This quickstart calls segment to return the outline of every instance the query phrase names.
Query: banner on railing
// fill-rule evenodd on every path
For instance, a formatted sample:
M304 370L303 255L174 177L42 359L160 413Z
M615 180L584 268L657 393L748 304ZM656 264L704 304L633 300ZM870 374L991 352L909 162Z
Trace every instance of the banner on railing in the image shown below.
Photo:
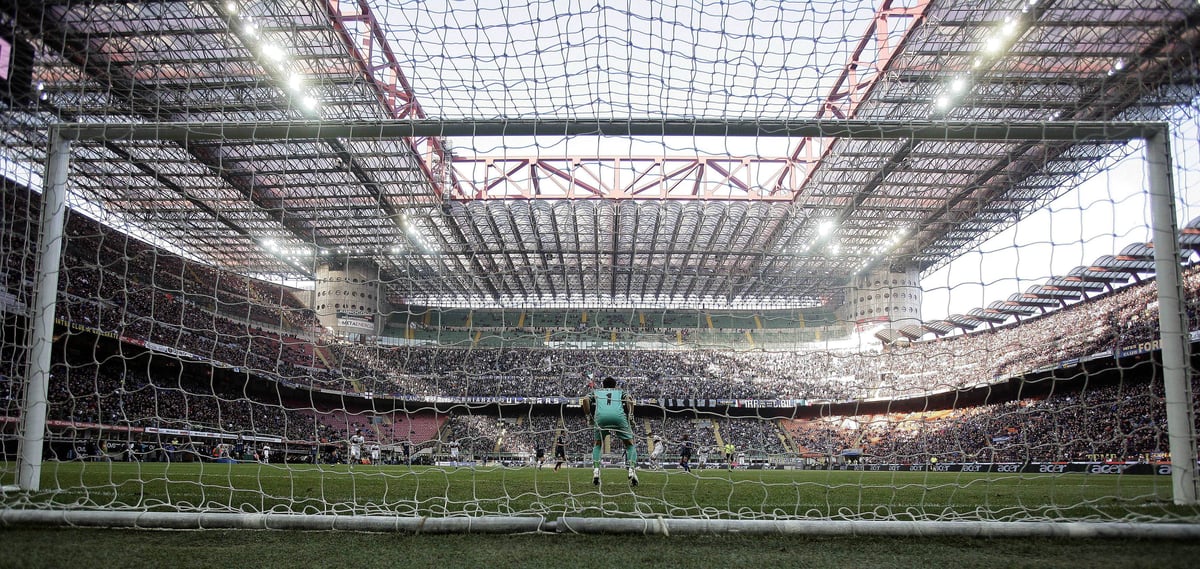
M337 312L337 326L340 328L351 328L365 331L369 333L374 332L374 315L370 314L356 314L341 312Z

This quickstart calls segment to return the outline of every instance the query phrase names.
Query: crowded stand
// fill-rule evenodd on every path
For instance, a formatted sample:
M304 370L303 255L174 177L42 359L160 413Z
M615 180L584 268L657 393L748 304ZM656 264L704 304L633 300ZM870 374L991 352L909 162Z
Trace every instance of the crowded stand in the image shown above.
M846 450L853 450L855 460L865 462L926 463L933 459L946 462L1029 462L1161 460L1167 448L1166 417L1161 384L1152 382L1107 386L1038 398L965 408L900 414L846 417L828 417L816 420L783 421L789 435L795 442L800 455L817 462L844 459Z
M276 454L282 461L290 451L306 457L310 448L319 448L325 461L334 461L332 453L341 450L356 430L368 433L372 442L395 446L406 444L416 447L436 439L444 417L433 413L376 413L365 410L350 412L343 408L318 409L296 401L279 400L265 401L262 395L251 397L234 386L225 386L223 382L158 368L149 373L145 366L127 366L115 361L104 364L55 364L51 370L48 417L53 431L68 436L106 432L108 440L98 439L93 450L103 451L105 447L122 448L127 441L154 452L143 460L163 460L158 452L169 446L191 445L192 452L175 457L179 460L195 460L191 455L210 456L199 448L211 449L223 441L277 440ZM7 373L0 380L8 413L15 413ZM76 452L79 457L93 456Z
M359 345L322 339L314 316L286 288L222 272L161 251L75 214L69 217L58 317L67 322L148 345L159 346L302 385L381 396L546 397L579 395L594 376L613 375L623 379L627 388L640 398L845 400L900 397L979 384L1101 351L1153 339L1157 329L1154 281L1144 282L1036 317L968 334L890 346L881 351L838 350L805 347L784 351L495 348ZM27 249L6 241L4 255L9 259L6 286L18 298L28 298L29 282L16 277L32 275ZM1198 266L1185 269L1187 299L1200 295ZM9 220L16 230L20 215ZM12 273L13 267L24 267L25 273Z
M160 344L212 360L298 378L309 375L302 368L322 368L310 341L298 342L298 334L309 334L318 328L316 318L287 288L225 272L173 255L101 225L81 215L68 215L64 230L67 240L59 282L60 298L57 314L59 320L109 334ZM5 260L5 290L16 303L31 305L34 265L27 239L0 242L0 252ZM38 217L37 206L29 204L22 193L9 191L5 221L11 235L26 235Z
M794 351L662 350L586 350L521 348L395 347L333 345L342 374L370 384L373 393L403 396L436 396L550 397L579 395L594 377L610 374L623 379L626 387L641 398L846 400L902 397L981 384L1107 350L1132 346L1153 339L1157 329L1155 282L1150 280L1034 318L967 334L886 347L878 351L799 349ZM1190 322L1195 322L1195 301L1200 295L1200 266L1190 266L1184 271Z
M339 440L339 433L316 419L311 411L297 411L292 406L252 399L234 389L223 389L218 382L201 383L178 370L173 374L157 369L150 374L145 366L126 366L118 360L102 364L92 363L57 364L52 367L48 396L48 418L55 431L106 431L118 440L145 442L156 441L159 449L167 441L183 437L191 444L215 444L220 438L261 440L264 436L281 441L322 441ZM183 433L206 433L193 438Z
M305 388L396 398L576 398L588 392L598 377L613 375L637 400L710 399L818 401L890 400L973 386L1154 339L1157 333L1156 284L1150 279L1042 315L974 332L864 351L798 347L794 350L473 348L430 345L387 346L345 342L323 337L315 316L288 288L224 272L165 252L78 215L68 215L57 317L62 324L126 342ZM701 449L716 449L724 440L759 455L794 454L827 461L848 449L860 451L862 460L924 461L932 456L959 461L1072 460L1100 456L1139 457L1164 450L1165 422L1160 387L1142 382L1056 394L1043 398L901 416L840 417L809 421L736 419L654 418L639 423L638 438L658 432L674 452L685 435ZM126 428L167 428L340 444L358 429L385 444L452 443L473 456L527 454L546 446L560 429L568 435L572 450L590 447L591 434L579 413L530 417L514 422L461 409L421 418L367 417L361 410L325 409L255 400L210 384L205 392L188 391L183 377L158 377L98 358L94 361L56 365L52 371L50 420ZM36 225L37 207L7 191L6 236L0 244L5 290L15 302L31 305L34 268L28 240L18 239ZM1200 265L1184 268L1188 321L1197 323ZM16 417L14 369L4 368L0 388L7 417ZM622 322L613 316L599 323L615 327ZM4 353L4 362L17 361L16 353Z

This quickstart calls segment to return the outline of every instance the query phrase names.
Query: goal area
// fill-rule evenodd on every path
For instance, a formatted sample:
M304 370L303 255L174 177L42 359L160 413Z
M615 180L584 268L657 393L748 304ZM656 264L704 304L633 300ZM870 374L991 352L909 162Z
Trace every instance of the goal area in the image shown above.
M475 23L443 3L242 1L99 4L0 9L0 42L33 71L30 90L0 84L0 116L11 126L1 146L0 525L339 530L429 533L565 533L1199 537L1195 343L1200 341L1200 119L1193 50L1200 37L1200 6L1125 7L1105 16L1110 28L1048 61L1087 6L1029 1L961 10L936 1L812 2L766 8L657 3L651 12L550 2L478 3ZM598 392L627 398L628 432L598 430L587 398Z
M909 531L1062 533L1061 522L1118 522L1086 531L1124 533L1132 522L1161 521L1155 532L1191 532L1196 508L1186 495L1193 473L1175 461L1169 407L1190 370L1182 312L1196 297L1195 270L1174 261L1181 253L1157 238L1145 272L1173 273L1176 286L1159 288L1156 278L1140 278L1107 292L1088 284L1088 299L1000 326L927 340L891 338L882 332L864 344L858 328L822 314L822 307L758 310L591 308L448 308L412 304L362 310L355 303L383 303L370 293L424 278L418 274L357 273L354 260L324 274L337 288L318 283L306 305L300 291L199 263L67 210L62 203L71 151L114 131L123 140L263 139L260 125L57 125L42 197L12 184L6 194L9 236L25 235L7 255L48 264L14 302L27 302L28 315L11 314L6 327L11 366L9 401L6 448L21 447L13 474L22 490L6 492L5 519L199 527L286 527L480 531L835 531L897 531L895 522L918 522ZM906 138L942 140L1036 129L1041 136L1149 133L1150 196L1161 195L1167 236L1175 232L1164 124L1007 125L1004 129L918 124L895 128ZM601 485L592 485L592 431L578 401L609 376L634 396L640 485L627 484L621 447L610 437L603 446ZM416 121L353 125L270 125L301 139L401 136L452 125ZM880 125L846 122L756 126L763 129L835 129L854 139L881 132ZM321 325L323 296L340 299L337 328ZM685 444L691 452L686 471L680 462ZM816 530L814 521L847 523ZM1174 343L1162 330L1175 323ZM565 461L554 455L561 436ZM42 427L29 429L41 409ZM566 123L552 128L598 127Z

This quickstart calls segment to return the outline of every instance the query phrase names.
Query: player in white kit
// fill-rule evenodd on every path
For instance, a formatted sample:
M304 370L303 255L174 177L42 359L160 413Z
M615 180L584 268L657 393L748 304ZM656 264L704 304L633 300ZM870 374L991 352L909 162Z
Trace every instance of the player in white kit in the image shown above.
M355 434L350 437L349 442L349 464L356 464L361 463L362 457L362 446L365 441L360 429L356 429Z

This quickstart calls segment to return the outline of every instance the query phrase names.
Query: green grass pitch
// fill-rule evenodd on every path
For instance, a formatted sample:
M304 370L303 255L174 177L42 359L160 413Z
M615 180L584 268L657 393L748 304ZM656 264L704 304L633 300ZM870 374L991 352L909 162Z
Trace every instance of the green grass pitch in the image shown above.
M330 465L318 466L198 463L49 463L43 465L42 492L13 503L5 496L6 507L116 508L175 511L261 512L420 516L540 516L551 520L560 516L658 516L687 518L764 519L915 519L1197 521L1200 517L1194 509L1174 507L1170 499L1170 477L1149 475L1039 474L753 470L639 471L641 485L631 488L622 469L603 469L601 487L592 486L590 468L567 468L555 473L551 468L362 466ZM5 482L14 479L11 464L2 474Z
M465 515L574 516L657 516L759 519L1050 519L1179 521L1197 523L1200 511L1170 505L1170 477L1069 474L1009 474L815 471L703 470L694 476L677 471L640 472L641 485L631 489L621 469L604 469L601 487L591 485L591 469L463 468L384 466L293 466L197 463L45 463L42 493L4 495L5 508L105 508L136 510L459 516ZM0 569L104 566L193 568L253 565L256 569L414 567L616 567L955 567L1107 567L1190 568L1200 556L1200 544L1187 541L1055 538L993 539L918 536L914 537L727 535L676 537L612 535L431 535L239 530L149 531L48 527L0 527ZM0 480L10 484L14 476L12 462L0 469Z

